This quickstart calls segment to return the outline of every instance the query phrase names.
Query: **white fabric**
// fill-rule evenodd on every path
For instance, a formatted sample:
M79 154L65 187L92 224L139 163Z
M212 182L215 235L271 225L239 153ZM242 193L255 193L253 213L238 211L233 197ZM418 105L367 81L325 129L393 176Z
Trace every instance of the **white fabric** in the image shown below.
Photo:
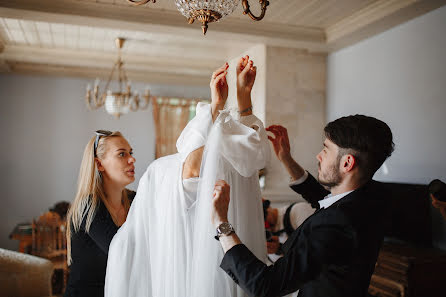
M341 199L345 196L352 192L354 190L350 191L335 195L330 194L325 197L324 198L324 199L318 201L320 208L327 208L333 204L334 203Z
M247 296L219 266L223 256L223 252L219 242L214 239L216 232L210 221L213 187L217 179L224 179L231 185L231 201L229 207L228 219L233 225L237 234L250 250L260 259L266 262L266 253L264 223L260 189L258 179L258 170L264 167L270 155L269 146L266 133L260 120L252 117L243 120L258 128L257 131L239 123L230 116L229 112L225 111L220 114L210 133L204 153L201 170L201 177L197 199L193 246L193 258L190 275L191 279L187 297L224 297Z
M197 105L196 110L196 115L193 120L190 121L182 132L177 141L176 146L182 162L184 162L188 155L193 151L205 145L206 143L207 137L213 123L212 124L211 106L208 104L199 102Z
M266 133L261 122L253 116L237 121L226 111L221 113L213 125L209 105L199 103L196 117L186 126L176 144L179 153L156 160L149 167L141 179L126 221L112 240L109 250L105 289L105 297L141 296L152 297L198 297L202 296L227 297L245 296L230 278L218 267L223 255L219 242L214 239L215 232L210 219L210 210L213 189L216 179L224 178L231 186L231 199L229 217L241 239L247 244L260 259L265 259L266 254L263 215L257 171L264 167L270 153ZM194 192L197 183L196 179L182 180L182 166L189 153L205 144L196 196ZM242 124L243 120L251 122L257 131Z

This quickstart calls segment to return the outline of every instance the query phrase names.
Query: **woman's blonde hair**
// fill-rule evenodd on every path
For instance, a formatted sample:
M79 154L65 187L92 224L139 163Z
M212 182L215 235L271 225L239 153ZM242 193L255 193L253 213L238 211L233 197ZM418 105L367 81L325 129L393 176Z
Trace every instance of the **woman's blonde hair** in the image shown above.
M97 167L95 159L94 144L97 136L93 136L88 143L84 151L78 179L78 184L76 196L67 214L67 255L68 265L72 264L71 249L71 235L73 231L78 233L85 217L86 218L85 227L86 232L88 233L101 200L107 206L107 201L103 186L102 176ZM120 132L116 131L107 136L101 136L97 144L96 154L97 158L102 159L106 151L106 143L108 138L115 137L123 137ZM127 214L130 206L126 188L122 193L122 201Z

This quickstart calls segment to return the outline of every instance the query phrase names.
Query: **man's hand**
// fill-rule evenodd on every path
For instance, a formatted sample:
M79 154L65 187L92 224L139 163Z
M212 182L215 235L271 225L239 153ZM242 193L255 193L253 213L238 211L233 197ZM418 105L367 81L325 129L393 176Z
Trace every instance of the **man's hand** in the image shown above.
M278 236L272 236L270 240L271 241L267 241L267 250L268 254L277 254L275 253L279 250L280 244Z
M274 139L272 136L268 136L268 139L272 142L274 150L278 158L281 162L283 162L291 157L290 150L290 146L288 134L286 128L280 125L272 125L268 127L267 126L266 130L274 134Z
M227 70L229 66L226 62L222 67L218 68L212 75L210 83L211 94L212 100L211 104L213 119L215 119L218 114L218 111L224 108L224 106L228 97L228 85L226 79Z
M228 210L230 199L230 186L223 180L218 180L215 185L214 189L213 198L213 206L211 216L212 223L216 229L222 222L228 222L227 213L228 215Z
M266 130L274 134L274 139L272 136L268 136L268 139L272 142L274 150L278 158L283 164L288 172L292 180L297 180L305 175L305 171L291 156L289 139L287 131L285 127L278 125L272 125L266 128Z
M228 222L227 213L228 215L228 208L230 200L230 186L223 180L218 180L215 185L214 189L213 200L213 205L211 215L212 224L216 229L222 222ZM234 246L241 243L240 239L238 237L235 233L233 233L227 236L222 236L219 240L225 253L229 250Z

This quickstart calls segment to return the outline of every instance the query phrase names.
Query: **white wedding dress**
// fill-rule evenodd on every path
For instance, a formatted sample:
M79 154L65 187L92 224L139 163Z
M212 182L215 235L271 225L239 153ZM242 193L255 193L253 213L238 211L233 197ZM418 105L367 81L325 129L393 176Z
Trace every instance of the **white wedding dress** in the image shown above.
M258 175L258 170L264 167L270 156L269 144L263 125L259 119L253 115L238 119L226 110L221 112L214 124L212 121L210 104L198 103L196 117L190 121L177 141L178 153L158 159L151 164L141 179L126 221L113 238L109 250L106 276L105 297L139 296L143 297L238 297L246 295L219 266L223 256L223 252L219 242L214 239L216 229L212 226L210 217L213 190L216 180L223 179L231 186L231 200L229 208L229 219L242 241L260 259L266 260L265 233ZM205 145L199 178L182 180L182 167L189 153Z

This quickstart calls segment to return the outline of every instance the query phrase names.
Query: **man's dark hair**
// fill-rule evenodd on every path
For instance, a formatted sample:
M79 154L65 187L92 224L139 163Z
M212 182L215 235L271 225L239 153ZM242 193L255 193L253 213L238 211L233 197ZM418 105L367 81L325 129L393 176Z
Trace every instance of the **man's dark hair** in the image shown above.
M361 173L363 179L371 179L375 173L392 153L394 149L394 144L392 138L392 133L388 125L382 121L375 118L363 115L353 115L340 118L327 124L324 130L325 136L340 148L338 159L347 153L352 154L355 158Z

